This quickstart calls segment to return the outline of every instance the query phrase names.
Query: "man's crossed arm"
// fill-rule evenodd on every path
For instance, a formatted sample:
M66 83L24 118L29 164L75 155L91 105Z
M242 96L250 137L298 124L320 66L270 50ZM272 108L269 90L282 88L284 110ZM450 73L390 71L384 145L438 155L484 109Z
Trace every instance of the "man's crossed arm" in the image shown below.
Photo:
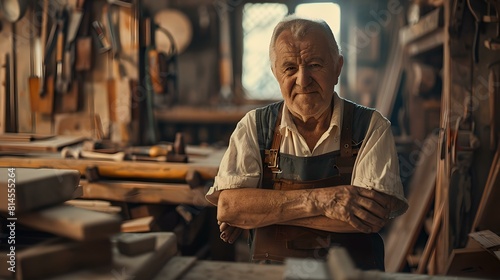
M273 224L294 225L335 232L362 232L366 233L377 232L387 223L391 210L397 202L396 198L376 191L348 185L334 187L300 190L292 190L288 191L261 189L232 189L222 191L219 197L217 218L218 218L222 239L227 242L234 242L243 229L252 229Z

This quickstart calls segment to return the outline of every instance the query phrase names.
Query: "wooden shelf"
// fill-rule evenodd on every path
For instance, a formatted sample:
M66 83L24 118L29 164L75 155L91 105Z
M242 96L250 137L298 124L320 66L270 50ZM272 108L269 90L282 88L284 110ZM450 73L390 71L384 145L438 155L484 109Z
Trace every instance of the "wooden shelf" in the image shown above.
M255 108L256 106L235 107L225 108L208 108L184 106L178 106L172 108L164 109L155 111L155 116L158 121L161 121L175 123L185 123L208 124L235 124L249 111Z
M425 36L420 38L417 40L407 44L407 51L410 56L416 56L425 53L443 46L444 40L444 32L443 28L438 28L438 29Z
M425 36L432 33L443 26L443 12L442 8L437 8L420 19L420 21L415 24L403 27L400 31L399 34L400 43L403 45L407 45L409 43Z

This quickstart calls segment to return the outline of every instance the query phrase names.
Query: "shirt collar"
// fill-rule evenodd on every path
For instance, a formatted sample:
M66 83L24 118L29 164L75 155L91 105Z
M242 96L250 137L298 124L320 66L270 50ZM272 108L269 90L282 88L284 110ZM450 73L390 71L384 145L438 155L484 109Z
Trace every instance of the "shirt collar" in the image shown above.
M338 93L334 91L333 96L333 110L329 128L327 132L331 133L334 127L337 132L340 125L341 117L343 110L344 105L343 98L339 97ZM289 111L285 103L282 109L282 118L280 128L280 133L286 137L291 132L298 133L297 129L292 119L291 113Z

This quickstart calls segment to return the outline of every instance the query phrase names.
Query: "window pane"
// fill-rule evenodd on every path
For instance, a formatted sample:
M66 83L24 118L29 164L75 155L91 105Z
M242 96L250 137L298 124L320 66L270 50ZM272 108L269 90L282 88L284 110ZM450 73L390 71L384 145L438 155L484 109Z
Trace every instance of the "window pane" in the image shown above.
M244 5L243 12L243 63L242 84L246 91L247 98L252 99L281 99L281 95L278 84L275 79L270 68L270 64L268 51L270 39L275 25L289 12L285 4L269 3L255 4L249 3Z
M297 16L307 17L312 18L317 18L325 20L330 27L336 39L337 43L341 42L340 41L340 21L341 17L340 8L338 4L330 3L310 3L306 4L301 4L297 6L295 12Z

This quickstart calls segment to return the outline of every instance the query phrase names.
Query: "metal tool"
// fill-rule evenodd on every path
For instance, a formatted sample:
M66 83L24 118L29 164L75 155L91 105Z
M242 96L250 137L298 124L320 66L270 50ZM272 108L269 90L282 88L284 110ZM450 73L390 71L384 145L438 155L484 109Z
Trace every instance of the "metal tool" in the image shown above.
M478 64L479 60L479 35L483 20L477 10L472 7L471 0L467 0L467 4L468 8L475 20L475 30L474 34L472 51L473 59L474 63ZM477 2L479 1L475 1L473 2Z
M126 153L124 152L119 152L112 154L103 153L87 151L84 151L80 149L66 147L61 150L61 156L64 158L73 158L78 159L82 158L87 159L101 160L124 161L126 157Z
M96 45L96 47L98 51L98 53L103 53L108 51L111 50L111 46L108 40L105 35L103 27L101 22L96 20L92 22L92 27L93 27Z
M58 14L57 23L56 56L56 92L60 95L67 91L67 82L63 78L63 61L65 46L65 36L67 30L66 25L68 14L66 9L62 9Z
M5 104L7 104L6 109L5 116L6 114L7 119L5 127L5 132L18 132L17 103L17 96L14 89L14 76L16 75L11 75L11 73L15 73L13 64L11 61L11 56L7 53L5 56L5 65L4 63L5 71L5 78L4 83L6 96L5 94Z

